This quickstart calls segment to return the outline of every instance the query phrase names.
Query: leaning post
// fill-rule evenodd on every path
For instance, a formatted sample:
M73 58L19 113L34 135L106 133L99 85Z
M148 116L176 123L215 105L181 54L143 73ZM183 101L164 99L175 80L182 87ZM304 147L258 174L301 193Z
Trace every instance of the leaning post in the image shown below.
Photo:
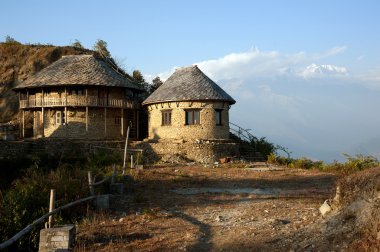
M91 196L94 196L95 194L93 182L92 173L91 171L88 171L88 180L90 192Z
M123 175L127 174L126 173L126 165L127 151L128 141L130 129L130 124L127 129L126 139L125 144L124 152L123 167Z
M116 169L116 164L113 164L113 171L111 179L111 185L115 183Z
M55 189L51 189L50 194L49 211L50 214L54 209L55 207ZM53 227L54 223L54 219L53 215L50 215L49 218L48 223L48 227L51 228Z

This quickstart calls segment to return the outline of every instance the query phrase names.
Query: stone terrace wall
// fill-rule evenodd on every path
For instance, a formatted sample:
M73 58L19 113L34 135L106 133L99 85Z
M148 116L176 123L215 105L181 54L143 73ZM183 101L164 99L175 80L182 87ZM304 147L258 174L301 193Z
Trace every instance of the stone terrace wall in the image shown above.
M34 154L43 154L45 153L50 155L59 157L63 152L71 152L74 150L78 150L78 155L85 153L89 153L97 149L102 149L110 151L114 151L107 148L116 148L121 150L117 152L123 153L121 151L124 147L125 141L99 141L77 140L44 139L39 139L37 140L11 141L0 141L0 159L7 158L18 157L19 155Z
M217 141L217 140L212 141L208 140L184 141L185 140L172 141L168 140L166 141L162 141L152 142L148 141L138 142L134 142L132 148L140 148L144 150L144 157L148 159L148 162L155 162L161 159L166 160L176 160L176 157L181 157L187 159L190 161L195 161L201 163L213 163L223 157L239 156L239 144L231 141L221 140Z
M219 158L224 157L239 156L239 144L226 140L213 141L205 140L187 141L181 140L179 141L159 141L153 142L147 141L131 142L130 148L139 148L144 150L144 159L149 163L153 163L163 159L164 161L177 160L184 161L184 159L188 161L195 161L201 163L212 163L219 160ZM59 157L64 153L74 153L79 156L87 153L91 153L96 150L100 150L111 153L123 155L124 141L104 141L72 140L44 139L36 140L12 141L0 141L0 159L7 158L17 157L21 155L46 154L53 156Z

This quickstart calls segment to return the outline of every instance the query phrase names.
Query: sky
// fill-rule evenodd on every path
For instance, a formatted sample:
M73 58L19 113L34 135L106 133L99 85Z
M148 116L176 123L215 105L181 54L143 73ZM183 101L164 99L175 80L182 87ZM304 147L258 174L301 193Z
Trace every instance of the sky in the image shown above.
M273 1L236 0L232 1L202 0L182 1L178 0L104 1L95 0L35 1L15 1L5 1L1 4L0 27L0 41L8 35L23 43L37 43L59 45L68 45L78 40L87 48L92 48L97 39L105 40L112 55L127 71L140 70L148 81L156 76L166 79L176 68L195 64L229 93L238 102L230 109L230 121L250 130L256 137L265 137L270 141L288 148L294 157L305 157L329 162L344 159L341 153L371 155L380 158L380 118L378 110L380 106L380 1L332 1L303 1L299 0Z

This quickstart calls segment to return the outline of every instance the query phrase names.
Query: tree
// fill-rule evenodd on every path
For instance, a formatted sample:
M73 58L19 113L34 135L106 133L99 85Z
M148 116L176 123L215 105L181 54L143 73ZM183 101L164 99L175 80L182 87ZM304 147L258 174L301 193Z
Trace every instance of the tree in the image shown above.
M142 74L139 70L134 70L132 74L133 80L138 83L140 84L144 84L145 82L145 80Z
M152 81L152 84L150 88L150 93L152 93L162 85L163 83L159 76L155 77Z
M98 39L93 48L94 48L94 50L98 52L101 55L105 57L110 58L111 56L111 55L107 48L107 42L103 40L99 39Z
M136 81L136 83L141 85L141 86L145 91L146 94L149 94L150 85L146 82L142 74L139 70L134 70L132 74L132 78L135 83Z
M80 41L76 39L74 43L72 43L72 46L79 49L84 49L84 48Z
M5 43L10 44L19 44L21 43L15 40L15 39L8 35L6 36L5 37Z

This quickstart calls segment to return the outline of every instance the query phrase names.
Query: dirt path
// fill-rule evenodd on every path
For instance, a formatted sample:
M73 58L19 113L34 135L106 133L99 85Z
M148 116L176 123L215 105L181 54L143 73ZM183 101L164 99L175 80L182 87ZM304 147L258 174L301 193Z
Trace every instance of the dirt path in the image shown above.
M302 244L292 238L308 226L321 221L318 209L325 199L333 197L335 190L335 175L312 171L302 171L292 170L259 172L241 168L186 167L154 168L141 171L133 171L129 182L127 195L114 197L112 206L114 210L111 214L95 216L93 220L81 224L78 228L77 245L76 249L80 251L129 251L175 250L192 251L276 251L308 249Z

